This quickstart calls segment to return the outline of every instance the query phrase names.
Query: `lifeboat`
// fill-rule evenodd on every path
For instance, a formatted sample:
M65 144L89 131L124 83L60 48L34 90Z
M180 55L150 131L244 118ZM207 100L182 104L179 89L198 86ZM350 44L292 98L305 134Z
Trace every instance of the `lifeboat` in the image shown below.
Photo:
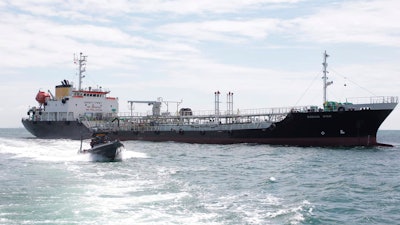
M43 104L50 98L50 94L43 91L39 91L37 95L36 96L36 100L39 104Z

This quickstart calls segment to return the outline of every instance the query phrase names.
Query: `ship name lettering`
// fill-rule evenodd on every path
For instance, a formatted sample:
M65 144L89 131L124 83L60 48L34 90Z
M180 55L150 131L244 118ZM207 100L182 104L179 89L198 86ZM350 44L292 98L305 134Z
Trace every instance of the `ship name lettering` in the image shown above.
M321 117L318 115L308 115L307 118L310 119L317 119Z
M323 118L332 118L332 115L323 115Z

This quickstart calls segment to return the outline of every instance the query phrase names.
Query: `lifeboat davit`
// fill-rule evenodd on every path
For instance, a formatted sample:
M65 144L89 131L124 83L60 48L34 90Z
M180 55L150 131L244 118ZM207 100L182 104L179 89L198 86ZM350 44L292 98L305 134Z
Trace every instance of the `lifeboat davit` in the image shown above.
M39 91L37 95L36 94L36 99L38 103L43 104L50 98L50 94L43 91Z

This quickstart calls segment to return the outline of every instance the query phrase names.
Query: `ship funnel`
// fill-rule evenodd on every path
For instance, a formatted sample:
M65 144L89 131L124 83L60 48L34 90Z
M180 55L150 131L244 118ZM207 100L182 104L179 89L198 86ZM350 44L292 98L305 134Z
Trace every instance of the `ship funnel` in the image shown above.
M55 98L56 100L60 100L67 96L70 96L72 93L72 86L69 82L68 80L62 80L61 83L61 85L57 85L55 88L55 94L56 94Z

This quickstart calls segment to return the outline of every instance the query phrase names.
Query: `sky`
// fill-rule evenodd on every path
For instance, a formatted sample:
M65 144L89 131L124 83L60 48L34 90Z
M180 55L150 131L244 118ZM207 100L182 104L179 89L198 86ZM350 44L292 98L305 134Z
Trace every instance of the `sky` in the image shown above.
M165 101L182 101L179 107L190 108L194 111L214 110L214 92L220 91L221 109L226 109L226 93L233 92L234 110L314 105L322 106L322 64L324 50L328 53L328 77L333 83L328 89L328 100L342 102L361 97L386 96L400 96L400 53L400 0L184 0L17 0L0 0L0 86L2 91L0 110L0 128L22 127L21 118L25 117L29 107L37 105L35 97L39 90L54 92L55 86L65 79L78 84L77 68L73 61L74 54L82 53L89 56L83 86L102 87L111 90L110 96L119 97L119 112L129 112L128 100L155 100L160 97ZM400 130L400 110L398 106L380 128ZM148 105L135 105L135 111L151 111Z

